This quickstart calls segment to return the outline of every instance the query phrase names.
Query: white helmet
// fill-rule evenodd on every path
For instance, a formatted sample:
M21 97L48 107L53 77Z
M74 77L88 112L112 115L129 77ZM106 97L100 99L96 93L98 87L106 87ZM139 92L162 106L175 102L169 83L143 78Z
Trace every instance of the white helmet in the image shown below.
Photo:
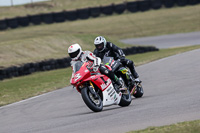
M82 49L79 44L75 44L71 45L68 49L68 53L71 58L72 59L73 59L77 60L80 56L82 52Z
M95 46L98 51L101 52L105 49L106 45L106 43L107 43L105 38L101 36L99 36L95 38L94 43Z

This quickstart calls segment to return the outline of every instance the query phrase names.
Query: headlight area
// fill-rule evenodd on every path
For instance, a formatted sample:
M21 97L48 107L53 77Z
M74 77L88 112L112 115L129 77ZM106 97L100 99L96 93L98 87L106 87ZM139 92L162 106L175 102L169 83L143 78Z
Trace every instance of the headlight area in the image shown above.
M84 86L85 85L80 85L79 87L81 90Z
M79 88L80 89L84 87L84 84L80 84L82 81L81 79L79 82L77 82L77 85ZM80 84L80 85L79 84Z

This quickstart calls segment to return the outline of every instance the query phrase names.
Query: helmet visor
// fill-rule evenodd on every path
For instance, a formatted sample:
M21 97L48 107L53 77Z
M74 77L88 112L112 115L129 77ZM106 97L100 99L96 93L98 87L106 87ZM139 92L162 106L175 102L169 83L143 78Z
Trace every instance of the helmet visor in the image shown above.
M78 50L72 53L69 53L69 55L72 59L73 58L77 57L80 52L80 49L78 49Z
M100 51L102 51L104 47L104 42L101 43L96 45L95 45L97 50Z

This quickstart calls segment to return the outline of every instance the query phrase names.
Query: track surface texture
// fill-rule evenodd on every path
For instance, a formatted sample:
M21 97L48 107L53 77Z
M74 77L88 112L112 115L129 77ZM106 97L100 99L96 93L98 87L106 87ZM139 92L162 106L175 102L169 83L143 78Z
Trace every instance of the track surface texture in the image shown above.
M147 37L140 38L124 39L120 41L127 44L135 44L141 46L145 46L150 45L154 46L158 48L169 48L185 46L192 45L199 45L200 43L200 32L190 32L192 33L187 33L175 34L159 36Z
M0 110L0 133L81 133L122 133L133 130L143 129L150 126L158 126L193 120L200 119L200 53L200 49L165 58L135 68L140 75L140 77L143 82L144 92L144 97L137 99L133 98L131 105L127 107L120 107L116 105L107 107L104 107L103 111L98 113L92 112L84 103L79 93L71 87L68 87L55 91L36 97L16 103L1 107Z

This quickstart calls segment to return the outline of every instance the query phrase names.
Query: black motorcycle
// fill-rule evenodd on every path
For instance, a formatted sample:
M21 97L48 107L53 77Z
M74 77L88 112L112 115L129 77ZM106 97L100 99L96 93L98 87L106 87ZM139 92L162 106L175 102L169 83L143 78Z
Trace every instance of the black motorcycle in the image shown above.
M143 93L143 88L141 84L141 80L140 82L136 82L133 76L128 67L122 65L122 63L117 60L113 60L115 59L112 57L108 57L104 56L103 61L103 62L105 65L109 65L112 69L112 70L120 80L124 80L122 81L124 82L126 86L129 90L131 94L132 95L136 98L139 98L143 96L144 92Z

